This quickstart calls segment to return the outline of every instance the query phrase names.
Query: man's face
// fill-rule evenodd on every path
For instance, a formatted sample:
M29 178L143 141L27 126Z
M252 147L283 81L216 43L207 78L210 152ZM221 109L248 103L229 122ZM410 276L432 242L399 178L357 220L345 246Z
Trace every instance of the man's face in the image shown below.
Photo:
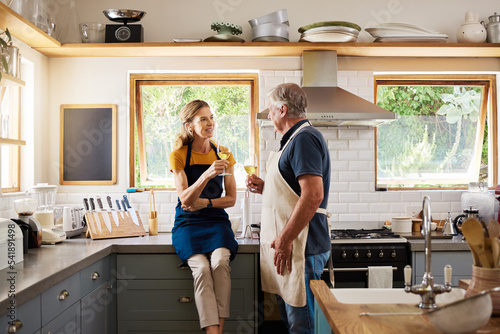
M280 130L282 127L282 113L281 113L283 106L279 107L278 108L275 104L269 103L268 108L269 109L268 118L269 119L273 122L275 132L281 133Z

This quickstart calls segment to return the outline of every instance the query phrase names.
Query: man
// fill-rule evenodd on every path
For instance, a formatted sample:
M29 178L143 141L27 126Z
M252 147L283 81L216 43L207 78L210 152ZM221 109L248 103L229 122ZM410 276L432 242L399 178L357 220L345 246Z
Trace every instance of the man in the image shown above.
M265 292L276 293L281 316L290 333L314 333L314 298L311 292L309 283L311 279L319 279L329 257L331 245L326 208L328 200L330 177L330 159L327 144L321 133L310 124L306 117L307 98L305 92L296 84L287 83L275 87L269 94L269 117L273 122L275 131L282 135L280 151L270 153L267 165L265 181L253 175L247 177L246 183L251 192L263 194L262 204L260 245L262 287Z

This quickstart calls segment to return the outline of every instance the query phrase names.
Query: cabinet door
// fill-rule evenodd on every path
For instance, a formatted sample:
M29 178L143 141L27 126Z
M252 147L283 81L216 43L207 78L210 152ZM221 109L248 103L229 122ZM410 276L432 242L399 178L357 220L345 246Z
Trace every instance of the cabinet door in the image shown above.
M80 274L81 288L81 296L85 296L109 280L111 274L110 265L110 258L109 256L100 260L81 270Z
M452 266L452 286L457 287L459 279L470 279L472 276L472 265L473 263L472 256L470 251L460 251L440 252L432 252L431 259L431 270L436 284L444 284L444 267L448 264ZM413 252L413 284L420 284L425 270L425 252Z
M41 294L42 318L42 325L44 325L76 302L81 299L80 277L80 273L76 273L68 278L45 291Z
M40 294L27 302L17 307L15 310L16 319L20 321L20 325L22 325L22 328L16 330L15 333L28 334L33 333L41 328L41 321L40 298ZM8 333L9 322L12 320L6 316L10 315L8 313L0 317L0 333Z
M112 328L115 328L114 324L116 321L114 305L115 305L113 292L111 291L112 287L111 283L106 282L104 283L81 300L81 334L111 334L115 332Z
M42 328L42 334L80 334L80 314L79 310L80 306L80 300L78 302L69 307L63 312L44 326ZM99 333L98 331L94 333Z

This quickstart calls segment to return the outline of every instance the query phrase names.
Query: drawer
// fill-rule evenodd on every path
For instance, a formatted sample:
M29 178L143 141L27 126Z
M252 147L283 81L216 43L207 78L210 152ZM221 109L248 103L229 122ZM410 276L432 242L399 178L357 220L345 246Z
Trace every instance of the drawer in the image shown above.
M200 329L200 325L198 321L118 321L118 334L155 334L159 333L186 334L199 334L203 332ZM231 321L225 321L224 334L245 334L256 333L257 329L253 322Z
M69 307L59 315L48 323L42 327L42 334L80 334L80 303L78 302Z
M134 279L188 279L192 278L189 268L178 269L178 267L181 262L180 258L175 254L154 254L150 255L138 254L117 254L117 275L118 279L125 279L129 280Z
M81 299L80 277L80 273L77 273L50 288L41 294L42 320L42 325L46 324L64 311L69 307Z
M27 302L17 307L15 310L16 319L20 321L22 328L17 330L15 333L27 334L31 334L40 329L42 324L41 323L40 300L40 294ZM7 316L10 314L7 313L0 318L0 333L8 333L8 323L13 320Z
M118 320L198 320L198 315L194 299L193 280L120 280L118 284L117 305L118 303ZM231 291L230 319L249 319L255 312L254 283L253 279L233 279Z
M81 296L85 296L100 286L105 282L109 280L111 268L110 267L110 259L111 258L107 257L100 260L84 269L80 272L81 290Z
M188 268L179 269L178 267L181 261L177 255L173 254L155 254L151 255L133 254L118 254L117 259L117 271L118 279L192 279L191 272ZM255 275L255 255L251 254L238 254L235 259L230 263L231 269L231 278L253 278Z

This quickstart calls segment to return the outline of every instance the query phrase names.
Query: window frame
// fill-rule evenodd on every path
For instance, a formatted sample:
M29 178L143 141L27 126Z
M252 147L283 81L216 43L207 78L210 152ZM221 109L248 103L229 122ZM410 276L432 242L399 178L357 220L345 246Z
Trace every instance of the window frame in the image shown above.
M493 74L374 74L374 90L375 104L377 103L378 91L378 86L382 86L411 85L415 86L434 85L448 85L459 82L462 85L480 85L488 90L487 94L483 94L481 104L486 110L483 117L486 119L480 119L481 123L480 131L484 133L486 122L488 122L488 141L489 145L488 156L488 171L491 176L489 176L489 187L498 185L498 149L497 134L498 130L497 117L497 86L496 84L497 76ZM455 187L387 187L387 190L463 190L468 188L457 186ZM378 188L377 163L377 128L374 129L375 149L375 184Z
M142 128L138 125L138 121L142 120L141 89L142 85L154 85L159 82L169 82L177 84L195 84L220 83L226 85L234 85L249 84L251 93L250 104L250 142L249 144L251 153L259 155L259 130L256 120L256 115L258 111L259 101L259 88L258 73L131 73L129 78L130 94L130 111L129 146L130 150L129 161L129 181L130 187L135 187L135 167L136 146L135 139L138 135L139 163L145 166L145 149L143 140L140 132ZM171 188L153 188L156 190L175 190L175 187ZM145 187L145 191L151 188Z
M5 85L0 87L0 105L6 97L9 99L9 135L6 144L2 144L2 150L9 150L9 184L11 180L16 183L15 186L1 187L1 193L8 193L19 192L21 188L21 175L20 170L21 158L20 145L16 143L8 144L8 140L20 141L21 125L21 87L16 85ZM0 163L2 160L0 157ZM4 168L0 168L1 171Z

